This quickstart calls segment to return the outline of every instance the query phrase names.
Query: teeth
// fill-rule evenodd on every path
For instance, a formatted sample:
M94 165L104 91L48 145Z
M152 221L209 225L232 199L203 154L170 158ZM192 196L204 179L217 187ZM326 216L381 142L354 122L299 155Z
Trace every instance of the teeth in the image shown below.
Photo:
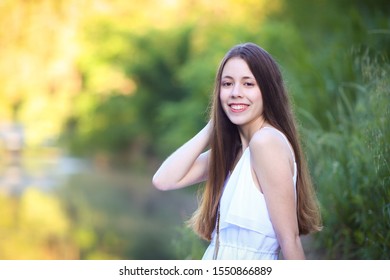
M235 105L231 105L231 108L235 110L242 110L246 108L248 106L239 104L233 104Z

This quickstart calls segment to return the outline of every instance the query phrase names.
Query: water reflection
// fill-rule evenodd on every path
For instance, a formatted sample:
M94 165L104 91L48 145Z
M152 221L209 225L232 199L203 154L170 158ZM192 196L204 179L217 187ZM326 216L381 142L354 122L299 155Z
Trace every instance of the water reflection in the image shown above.
M178 259L192 257L199 257L203 244L194 236L183 228L183 223L195 209L196 203L194 191L188 190L172 192L161 192L154 189L150 181L151 175L147 172L135 172L130 166L113 169L109 167L102 168L92 161L69 157L57 150L53 149L21 157L17 160L4 160L0 168L0 259ZM195 251L191 248L199 248L199 253Z
M26 184L26 177L24 173L23 169L20 165L16 165L12 164L5 167L1 177L0 184L3 188L3 192L10 194L17 194L21 193L23 189Z
M16 161L7 161L2 165L0 167L0 187L2 192L12 195L20 195L28 186L35 186L44 191L47 191L62 184L69 176L87 171L87 163L79 159L63 156L61 157L48 159L42 158L24 159L20 159Z

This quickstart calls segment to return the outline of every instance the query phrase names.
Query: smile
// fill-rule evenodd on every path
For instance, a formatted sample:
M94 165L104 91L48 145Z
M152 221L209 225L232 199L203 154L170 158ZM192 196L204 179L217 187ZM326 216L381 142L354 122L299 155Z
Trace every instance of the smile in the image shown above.
M230 107L232 112L237 113L245 111L249 106L250 105L242 104L229 104L229 108Z

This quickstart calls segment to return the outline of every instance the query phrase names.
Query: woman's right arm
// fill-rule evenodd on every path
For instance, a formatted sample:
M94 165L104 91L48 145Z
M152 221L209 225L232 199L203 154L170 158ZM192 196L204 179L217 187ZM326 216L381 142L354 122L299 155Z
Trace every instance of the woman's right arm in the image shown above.
M169 190L178 189L204 181L207 179L209 155L209 151L203 152L205 150L209 143L212 128L210 121L204 128L167 158L162 164L153 177L153 184L157 189L164 190Z

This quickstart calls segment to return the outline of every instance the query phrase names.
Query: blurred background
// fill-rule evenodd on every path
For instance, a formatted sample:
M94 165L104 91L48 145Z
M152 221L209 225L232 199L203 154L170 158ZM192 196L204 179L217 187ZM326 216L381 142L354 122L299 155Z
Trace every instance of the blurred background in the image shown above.
M281 66L299 124L302 140L320 202L324 223L324 231L303 239L308 259L390 259L390 89L389 78L390 30L390 6L387 0L290 1L286 0L142 0L0 0L0 259L200 259L207 244L199 239L184 225L197 206L198 186L171 192L159 192L152 187L151 177L163 159L207 123L209 101L218 64L227 50L235 44L251 41L260 45L271 53Z

